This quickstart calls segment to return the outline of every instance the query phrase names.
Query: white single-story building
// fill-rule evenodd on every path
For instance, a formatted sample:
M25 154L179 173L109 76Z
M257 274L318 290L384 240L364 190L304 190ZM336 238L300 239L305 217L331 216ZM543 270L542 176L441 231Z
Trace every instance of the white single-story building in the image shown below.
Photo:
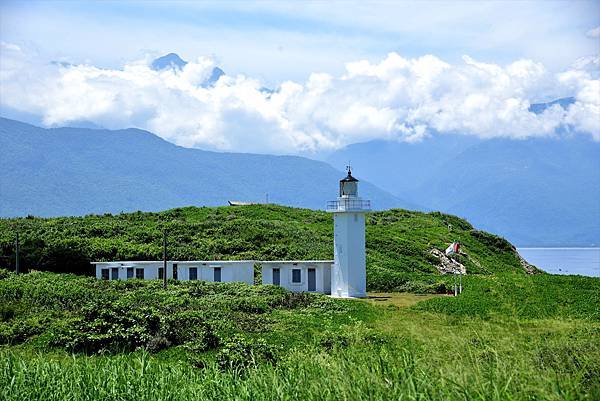
M167 261L167 278L186 281L191 280L199 280L211 282L242 282L253 285L254 279L254 261ZM118 261L116 262L91 262L95 266L96 278L108 280L124 280L136 278L141 279L163 279L163 261Z
M249 284L254 284L254 268L256 264L260 265L262 274L262 283L280 286L294 292L315 292L327 294L331 294L331 271L334 261L328 260L287 261L167 261L167 278L185 281L192 280L199 280L211 282L243 282ZM96 278L108 280L147 279L145 280L163 279L163 261L117 261L115 262L94 262L96 273Z
M283 287L294 292L315 292L327 294L331 294L331 269L334 262L330 260L309 260L307 261L260 261L256 263L261 264L262 279L262 283L276 285Z

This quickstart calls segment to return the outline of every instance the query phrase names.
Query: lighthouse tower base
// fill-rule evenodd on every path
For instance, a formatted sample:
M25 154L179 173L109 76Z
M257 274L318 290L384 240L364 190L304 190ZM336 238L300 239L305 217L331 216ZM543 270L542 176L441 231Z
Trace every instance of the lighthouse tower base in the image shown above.
M334 297L351 298L363 298L367 296L366 289L366 267L365 244L365 213L362 211L341 211L333 213L334 217L334 263L332 273L331 294Z

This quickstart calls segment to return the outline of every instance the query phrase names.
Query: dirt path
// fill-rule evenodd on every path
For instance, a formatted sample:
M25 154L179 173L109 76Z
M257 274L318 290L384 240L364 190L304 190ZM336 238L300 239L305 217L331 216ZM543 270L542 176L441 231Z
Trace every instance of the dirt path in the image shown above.
M390 305L394 305L398 307L409 307L421 301L447 295L435 294L423 294L401 293L381 293L369 292L366 301L372 304L384 306Z

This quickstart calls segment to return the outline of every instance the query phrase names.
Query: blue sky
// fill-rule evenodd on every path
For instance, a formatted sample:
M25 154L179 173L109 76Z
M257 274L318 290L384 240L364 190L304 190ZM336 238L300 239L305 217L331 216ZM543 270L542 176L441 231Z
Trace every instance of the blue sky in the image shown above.
M579 57L598 53L600 39L587 37L586 33L600 24L600 1L564 1L452 2L448 1L426 2L173 2L72 1L62 2L4 1L2 5L0 35L4 41L31 47L51 58L59 58L109 67L116 67L147 52L165 53L173 51L188 59L203 55L213 55L227 72L249 74L273 83L287 79L304 80L312 72L340 73L346 62L365 58L374 61L393 51L409 58L431 54L453 63L465 54L477 59L502 64L521 58L533 59L553 70L563 69Z
M581 133L600 141L600 1L567 1L307 2L246 2L2 1L0 11L0 114L30 118L44 126L61 126L84 122L113 129L138 126L182 146L232 151L302 154L333 150L354 143L378 139L415 142L432 135L457 133L485 138L551 136L567 131ZM152 71L151 60L172 51L190 62L181 70ZM529 111L530 104L569 96L576 100L566 108L552 106L539 115ZM212 87L201 86L216 65L227 73Z

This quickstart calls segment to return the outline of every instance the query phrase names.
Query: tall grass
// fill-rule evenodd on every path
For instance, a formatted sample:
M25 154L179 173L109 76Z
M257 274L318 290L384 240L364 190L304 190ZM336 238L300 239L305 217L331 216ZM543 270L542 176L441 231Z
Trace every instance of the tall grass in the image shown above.
M571 400L598 399L600 388L589 376L593 374L585 364L577 368L561 372L532 361L529 357L518 357L519 349L508 354L495 352L491 347L484 356L471 351L449 356L447 363L440 365L437 358L431 358L414 348L390 347L368 348L354 346L350 348L329 353L312 349L291 353L285 361L276 366L262 365L241 374L234 372L222 372L214 364L198 370L185 364L164 363L144 353L106 357L85 357L53 359L43 355L34 355L27 358L10 351L0 353L0 397L6 401L35 399L51 401L81 400L274 400L497 400Z

